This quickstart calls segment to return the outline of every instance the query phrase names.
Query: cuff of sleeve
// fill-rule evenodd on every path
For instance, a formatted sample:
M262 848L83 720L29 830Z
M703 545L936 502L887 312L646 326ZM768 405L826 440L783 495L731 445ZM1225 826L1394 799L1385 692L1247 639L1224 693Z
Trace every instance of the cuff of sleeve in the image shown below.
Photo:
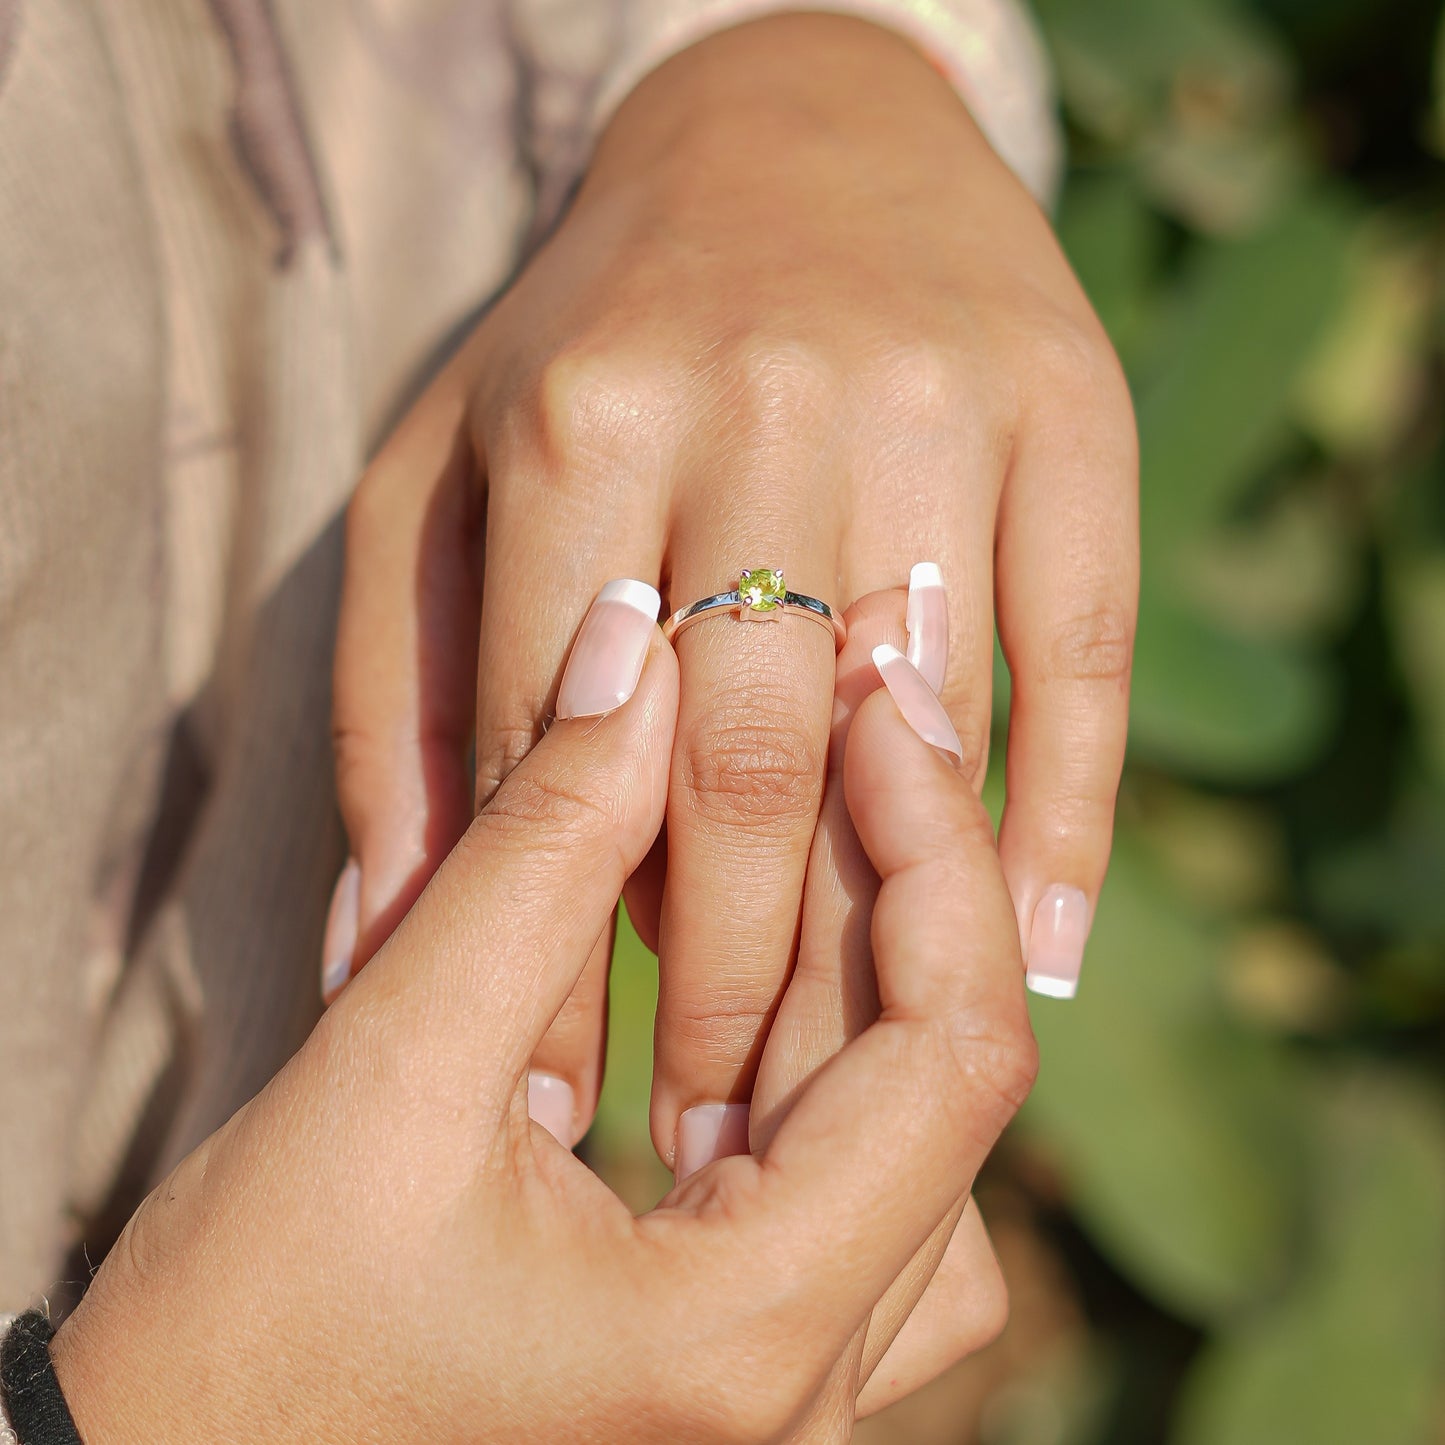
M1015 0L784 0L649 0L629 7L623 35L597 91L588 137L594 140L623 100L650 71L683 49L721 30L775 13L809 11L857 16L902 34L934 62L954 86L994 149L1042 204L1050 205L1057 190L1062 160L1061 136L1054 110L1049 68L1035 29Z
M18 1439L8 1413L3 1391L0 1391L0 1445L18 1445ZM0 1344L3 1344L4 1339L18 1316L11 1314L0 1314Z

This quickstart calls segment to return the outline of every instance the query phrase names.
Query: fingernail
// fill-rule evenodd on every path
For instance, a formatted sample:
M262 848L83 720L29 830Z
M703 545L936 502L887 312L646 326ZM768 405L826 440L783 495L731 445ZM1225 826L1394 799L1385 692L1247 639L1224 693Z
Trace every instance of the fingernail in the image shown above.
M716 1159L748 1153L748 1105L735 1103L699 1105L684 1111L678 1121L676 1137L675 1178L678 1184Z
M874 664L905 720L919 736L932 745L952 754L961 761L964 753L957 733L936 694L924 677L908 659L894 647L885 643L874 648L872 654Z
M575 1115L575 1096L572 1087L564 1080L556 1076L533 1071L528 1078L528 1110L530 1118L547 1130L562 1146L570 1151L574 1145Z
M948 622L946 596L939 565L925 562L914 565L911 571L906 605L907 659L923 676L935 693L941 692L946 672L948 648Z
M329 910L323 944L321 986L323 1001L329 1004L342 989L349 979L358 930L360 867L352 858L346 863L335 884Z
M1064 999L1073 998L1077 990L1089 922L1088 902L1084 893L1076 887L1054 885L1047 890L1036 907L1031 924L1026 957L1026 982L1030 990L1043 995Z
M646 582L624 579L607 582L596 597L583 622L567 664L559 691L556 714L559 719L595 716L610 712L628 701L637 687L660 608L660 594Z

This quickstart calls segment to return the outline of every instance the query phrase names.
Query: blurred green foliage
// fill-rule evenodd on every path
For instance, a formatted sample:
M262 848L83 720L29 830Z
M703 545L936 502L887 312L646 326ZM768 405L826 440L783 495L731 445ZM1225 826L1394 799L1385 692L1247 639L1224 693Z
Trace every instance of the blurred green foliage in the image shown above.
M1050 1411L987 1416L986 1445L1438 1445L1445 1437L1445 371L1445 56L1438 5L1395 0L1036 0L1058 74L1073 160L1057 223L1065 245L1119 351L1134 387L1141 439L1143 578L1128 765L1113 863L1078 1000L1034 1006L1044 1069L1011 1146L1057 1185L1038 1212L1077 1274L1092 1340L1087 1371L1058 1371ZM636 943L619 949L611 1083L598 1130L603 1152L635 1148L648 1085L651 963Z
M1143 576L1130 754L1116 856L1076 1007L1035 1007L1045 1070L1019 1127L1060 1171L1065 1207L1089 1242L1155 1311L1198 1331L1181 1372L1146 1428L1125 1389L1087 1439L1167 1439L1185 1445L1423 1445L1442 1439L1445 1368L1445 723L1445 467L1442 463L1442 106L1431 59L1439 7L1404 3L1229 3L1213 0L1040 0L1073 139L1074 163L1058 222L1066 247L1119 349L1135 391L1141 441Z

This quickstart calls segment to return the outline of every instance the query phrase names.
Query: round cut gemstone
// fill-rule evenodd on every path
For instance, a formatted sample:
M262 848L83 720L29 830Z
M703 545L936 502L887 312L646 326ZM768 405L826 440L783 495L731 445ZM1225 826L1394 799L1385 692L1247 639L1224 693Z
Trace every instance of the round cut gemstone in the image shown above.
M770 612L775 610L783 603L786 593L783 570L764 568L744 571L741 575L738 590L742 603L754 612Z

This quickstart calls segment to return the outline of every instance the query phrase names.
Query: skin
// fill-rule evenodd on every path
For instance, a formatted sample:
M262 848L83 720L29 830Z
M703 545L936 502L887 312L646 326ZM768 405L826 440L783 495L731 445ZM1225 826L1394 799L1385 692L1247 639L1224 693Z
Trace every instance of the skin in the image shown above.
M783 565L791 588L841 604L904 581L913 561L937 561L948 587L952 649L942 696L964 744L966 777L981 786L988 748L995 621L1013 674L1002 858L1022 934L1050 884L1081 888L1092 909L1106 869L1124 743L1137 576L1136 454L1130 402L1110 347L1039 209L986 143L955 93L907 43L867 22L796 14L744 25L695 45L644 80L612 120L567 218L380 451L353 500L335 690L339 797L362 882L357 970L392 930L472 816L544 732L575 626L600 584L616 576L658 581L669 609L724 588L743 565ZM665 840L627 884L629 912L662 961L651 1128L661 1158L673 1162L678 1115L696 1104L751 1099L764 1040L796 957L804 883L823 804L834 676L833 647L825 630L792 618L777 626L706 622L678 638L682 707L669 780ZM536 1060L574 1085L584 1130L600 1089L608 949L602 941Z
M658 635L636 694L607 719L558 723L491 798L401 926L269 1086L199 1149L143 1205L52 1347L57 1370L83 1435L93 1445L242 1438L256 1431L275 1441L830 1441L846 1439L870 1373L866 1332L921 1251L942 1232L1032 1081L1036 1060L1024 1002L1016 924L989 823L965 776L913 733L881 689L857 704L829 797L843 802L875 880L865 904L875 999L842 1050L798 1048L783 1017L826 1037L842 1016L843 980L864 954L810 969L807 986L788 994L759 1072L775 1095L765 1147L708 1165L639 1219L526 1114L528 1064L663 821L678 705L677 661ZM960 1332L976 1347L998 1326L987 1267L976 1271L973 1317ZM877 602L886 627L902 603Z

